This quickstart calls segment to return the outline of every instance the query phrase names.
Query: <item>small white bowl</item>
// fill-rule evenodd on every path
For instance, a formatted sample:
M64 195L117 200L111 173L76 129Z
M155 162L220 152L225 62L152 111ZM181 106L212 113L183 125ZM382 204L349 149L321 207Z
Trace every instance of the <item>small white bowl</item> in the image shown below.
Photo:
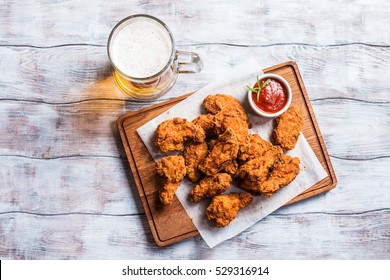
M271 78L276 80L285 86L285 87L287 91L287 101L284 107L280 110L274 113L272 113L266 112L257 107L252 98L252 91L248 90L247 94L248 96L248 101L252 109L257 115L268 118L273 118L277 117L286 111L289 107L291 103L292 99L292 91L290 86L288 82L282 77L276 74L264 74L258 77L259 81L260 80ZM255 80L250 86L253 87L253 86L256 82Z

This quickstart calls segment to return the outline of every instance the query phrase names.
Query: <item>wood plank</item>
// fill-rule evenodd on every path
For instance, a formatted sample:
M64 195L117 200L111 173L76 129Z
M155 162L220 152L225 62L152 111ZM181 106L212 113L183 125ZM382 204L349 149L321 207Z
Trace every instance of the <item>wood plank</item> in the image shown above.
M60 156L91 155L125 157L119 138L118 132L115 123L117 117L127 111L122 102L107 102L103 100L96 100L92 102L84 102L72 104L58 105L54 105L42 103L17 102L12 101L2 101L2 114L6 117L6 121L0 123L0 127L1 131L6 131L0 140L0 154L7 155L20 155L38 158L54 158Z
M11 156L7 157L2 156L0 163L0 175L2 189L0 199L0 212L19 211L23 212L51 214L72 213L99 213L121 215L139 213L143 211L138 195L130 186L134 184L127 162L119 158L101 157L67 157L52 159L35 159Z
M317 213L298 215L279 215L272 214L239 235L220 244L211 250L199 236L168 247L160 248L154 244L145 216L112 216L78 215L44 216L13 213L0 215L0 256L4 259L234 259L360 259L390 259L390 249L388 245L390 222L390 210L352 214L341 214L337 215Z
M390 185L390 175L388 171L390 164L390 157L379 158L370 160L356 160L340 159L332 157L331 159L337 178L337 188L328 192L320 194L316 196L291 205L286 206L276 211L276 213L287 214L314 213L344 214L351 213L360 213L384 209L390 209L390 193L388 189ZM380 220L380 215L377 216Z
M98 100L105 101L118 100L118 109L124 108L130 111L141 109L151 104L179 96L196 90L221 76L232 67L251 57L255 57L264 68L288 60L296 61L300 68L310 99L337 98L350 98L373 102L389 102L390 85L387 81L387 72L390 61L390 48L374 47L362 45L352 45L328 47L320 47L293 45L258 47L245 47L207 44L183 49L190 49L199 53L204 61L204 68L201 73L193 75L180 75L175 86L167 94L157 101L140 102L130 99L116 88L113 81L105 47L85 46L66 46L59 48L40 49L24 48L0 47L1 60L0 67L8 71L3 71L0 85L2 89L1 100L5 99L38 101L53 104L67 104L71 105L76 102Z
M0 24L3 28L0 44L30 44L40 46L48 46L72 43L106 44L108 35L113 26L121 19L131 14L141 13L152 14L160 18L170 26L179 44L218 43L256 45L286 43L335 44L354 42L362 42L372 44L389 44L390 35L387 31L390 9L386 1L377 0L368 2L364 0L337 1L333 0L321 1L309 0L304 2L289 0L246 1L242 3L219 0L203 5L196 5L192 0L179 0L163 3L132 1L122 1L113 3L101 0L91 3L82 1L48 2L41 4L11 0L4 4L1 9ZM70 18L74 20L59 20Z
M160 246L164 246L181 241L197 234L196 228L177 199L175 199L171 207L161 207L158 200L158 192L160 183L160 179L155 172L155 163L144 144L136 132L137 128L157 116L185 98L181 97L164 103L158 104L137 112L130 113L120 117L117 122L122 141L134 176L136 185L156 243ZM291 87L293 94L293 98L292 103L296 104L301 108L304 118L304 124L302 131L317 157L328 174L328 177L319 182L289 202L293 203L331 189L336 186L336 178L320 132L307 95L303 82L296 64L293 62L288 62L265 69L264 73L275 73L280 75L288 81ZM171 222L168 227L166 220L168 216Z
M350 100L342 100L326 100L314 102L314 104L319 103L315 110L319 117L320 125L326 122L329 129L324 133L324 137L329 148L330 153L338 157L353 159L366 159L390 156L390 144L388 140L388 136L390 132L389 126L390 118L390 103L383 103L375 104ZM377 108L374 110L366 111L366 107Z
M108 60L107 53L104 47L86 46L64 46L66 47L44 49L4 47L0 48L2 58L0 65L6 69L0 83L0 87L7 89L2 95L3 99L29 100L38 101L52 104L65 104L72 105L76 102L84 100L105 99L109 98L121 100L125 99L125 95L115 88L112 76L111 66Z

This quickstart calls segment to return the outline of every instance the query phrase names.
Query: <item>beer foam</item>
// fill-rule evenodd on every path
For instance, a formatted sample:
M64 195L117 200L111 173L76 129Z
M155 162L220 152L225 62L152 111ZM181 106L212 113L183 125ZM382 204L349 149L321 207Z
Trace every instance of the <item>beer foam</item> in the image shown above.
M168 32L163 26L151 19L147 18L135 18L119 27L116 33L111 39L110 52L111 59L118 70L131 77L140 78L150 77L163 69L169 61L173 49L171 38Z

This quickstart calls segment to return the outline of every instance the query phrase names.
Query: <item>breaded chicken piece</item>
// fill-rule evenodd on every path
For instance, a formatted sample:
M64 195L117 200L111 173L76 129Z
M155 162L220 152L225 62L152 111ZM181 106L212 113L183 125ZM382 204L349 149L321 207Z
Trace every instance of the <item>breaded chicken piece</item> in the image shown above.
M230 163L226 163L226 164L220 172L227 173L232 176L236 173L239 167L239 165L236 159L233 159ZM212 139L208 142L209 150L211 150L218 141L218 139Z
M226 110L219 112L215 115L214 116L214 133L217 135L223 134L228 128L232 129L236 134L239 142L242 143L245 141L245 137L247 136L249 127L248 128L248 123L240 117L237 113L237 111L231 110Z
M206 215L208 220L212 222L215 226L219 227L223 227L227 226L230 222L234 220L239 210L244 208L250 204L253 199L252 195L245 193L232 193L228 194L221 194L213 197L212 201L206 210Z
M190 192L190 200L193 202L200 202L202 199L212 197L216 195L224 192L230 187L232 180L231 176L226 173L218 173L212 176L207 176L200 181L199 184L194 187Z
M277 124L274 130L273 135L276 144L281 146L285 150L292 150L295 146L299 136L301 130L303 125L303 118L302 113L299 108L295 105L291 105L287 111L281 115L276 119Z
M198 163L202 160L207 156L208 152L208 146L206 142L202 142L198 143L194 142L189 142L186 146L183 153L185 161L187 176L191 181L195 182L199 180L201 176L201 174L198 168Z
M183 143L188 140L192 140L195 142L203 142L205 138L205 133L203 129L193 123L181 118L174 118L163 122L157 127L155 144L162 152L175 151L182 151L184 148Z
M204 114L199 116L192 121L194 124L203 128L206 134L206 137L213 137L215 136L214 131L214 115L212 114Z
M269 142L261 138L259 135L255 134L249 134L248 136L247 134L245 141L241 144L239 149L238 158L241 164L242 164L250 160L264 155L265 152L272 148L273 145Z
M236 135L233 130L229 128L224 134L220 135L218 139L212 146L207 156L199 163L198 167L201 172L208 176L212 176L222 170L230 164L237 156L239 146Z
M292 157L288 155L282 155L279 159L275 164L271 173L269 177L266 181L261 184L261 192L263 196L268 197L270 196L281 188L291 183L296 177L300 171L300 160L296 157Z
M273 146L270 150L266 151L263 156L250 160L240 167L236 174L236 178L240 188L254 194L261 194L261 184L267 180L270 170L274 163L283 153L282 149L278 146Z
M212 114L216 114L222 111L228 112L226 111L236 112L236 113L240 118L246 122L249 128L251 127L250 121L248 116L245 110L237 99L229 95L222 94L218 93L220 94L210 95L209 95L204 99L203 104L205 108L208 112Z
M162 204L167 205L171 204L173 200L174 194L180 184L181 181L184 177L186 173L186 169L184 159L182 156L169 156L162 159L156 163L156 168L157 172L163 179L163 185L159 193L159 197Z

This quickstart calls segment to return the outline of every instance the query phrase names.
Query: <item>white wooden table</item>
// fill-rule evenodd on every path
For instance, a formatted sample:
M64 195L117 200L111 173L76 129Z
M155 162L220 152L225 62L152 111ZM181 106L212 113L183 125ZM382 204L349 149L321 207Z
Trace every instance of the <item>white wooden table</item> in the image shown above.
M348 0L329 0L203 1L104 1L29 1L3 0L0 7L0 259L316 259L390 259L390 35L390 6L388 1ZM265 68L289 60L297 61L338 179L338 185L334 190L279 210L234 238L210 250L199 236L163 249L155 245L119 138L115 122L120 115L196 90L214 80L218 74L252 56L256 57ZM140 102L129 99L115 88L106 52L107 38L112 27L122 18L135 13L146 13L158 17L168 24L175 36L178 48L198 52L205 63L201 74L180 76L174 88L160 100L153 102Z

